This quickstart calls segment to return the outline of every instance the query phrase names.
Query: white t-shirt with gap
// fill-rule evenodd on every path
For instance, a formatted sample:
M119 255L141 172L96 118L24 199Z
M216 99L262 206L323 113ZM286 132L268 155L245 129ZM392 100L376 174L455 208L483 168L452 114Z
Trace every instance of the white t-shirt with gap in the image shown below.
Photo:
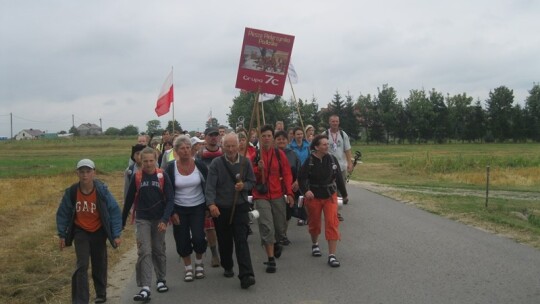
M194 170L190 175L185 176L179 173L178 169L175 165L175 204L184 207L192 207L197 206L205 202L205 198L202 187L202 183L200 175L200 172L196 166Z

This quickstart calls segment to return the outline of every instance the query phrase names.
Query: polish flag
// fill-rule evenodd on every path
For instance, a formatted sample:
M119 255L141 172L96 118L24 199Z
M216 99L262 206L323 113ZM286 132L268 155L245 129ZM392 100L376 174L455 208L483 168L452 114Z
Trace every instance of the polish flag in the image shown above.
M155 111L158 117L164 115L170 111L170 107L174 100L173 78L173 74L172 69L164 83L160 92L158 98L156 106Z

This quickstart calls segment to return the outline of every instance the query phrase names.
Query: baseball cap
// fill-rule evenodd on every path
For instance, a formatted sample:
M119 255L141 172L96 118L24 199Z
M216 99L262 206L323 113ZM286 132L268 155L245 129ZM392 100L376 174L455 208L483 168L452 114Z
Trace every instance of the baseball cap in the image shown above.
M214 127L211 127L207 128L204 132L204 134L205 136L211 134L215 133L219 134L219 132L218 128Z
M193 146L198 143L202 143L205 141L203 140L202 140L199 138L195 136L190 138L191 144Z
M77 163L77 167L75 168L80 169L82 167L87 167L93 169L95 169L95 165L93 161L89 159L82 159Z

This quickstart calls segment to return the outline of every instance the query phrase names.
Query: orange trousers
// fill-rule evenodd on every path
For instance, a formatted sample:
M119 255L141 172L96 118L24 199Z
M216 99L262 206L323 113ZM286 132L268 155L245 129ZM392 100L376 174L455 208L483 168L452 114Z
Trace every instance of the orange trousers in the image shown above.
M305 200L305 205L307 209L309 232L312 235L319 235L321 232L321 219L322 213L324 213L325 225L325 236L326 240L340 240L338 212L337 193L334 193L331 197L323 199L318 198L308 199Z

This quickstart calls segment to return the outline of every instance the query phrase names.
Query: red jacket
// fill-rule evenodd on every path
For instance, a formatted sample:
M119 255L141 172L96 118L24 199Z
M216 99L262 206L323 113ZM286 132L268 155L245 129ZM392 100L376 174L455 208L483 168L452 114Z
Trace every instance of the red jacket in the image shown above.
M283 150L273 148L268 150L263 149L260 150L260 159L264 161L264 173L268 190L267 194L262 194L257 191L255 186L252 191L253 199L265 199L267 200L279 198L286 194L286 195L293 196L292 185L293 179L288 160ZM255 161L253 165L254 172L257 180L257 184L260 184L262 180L262 175ZM276 150L280 155L280 159L275 155ZM280 170L279 164L281 164L281 168Z

